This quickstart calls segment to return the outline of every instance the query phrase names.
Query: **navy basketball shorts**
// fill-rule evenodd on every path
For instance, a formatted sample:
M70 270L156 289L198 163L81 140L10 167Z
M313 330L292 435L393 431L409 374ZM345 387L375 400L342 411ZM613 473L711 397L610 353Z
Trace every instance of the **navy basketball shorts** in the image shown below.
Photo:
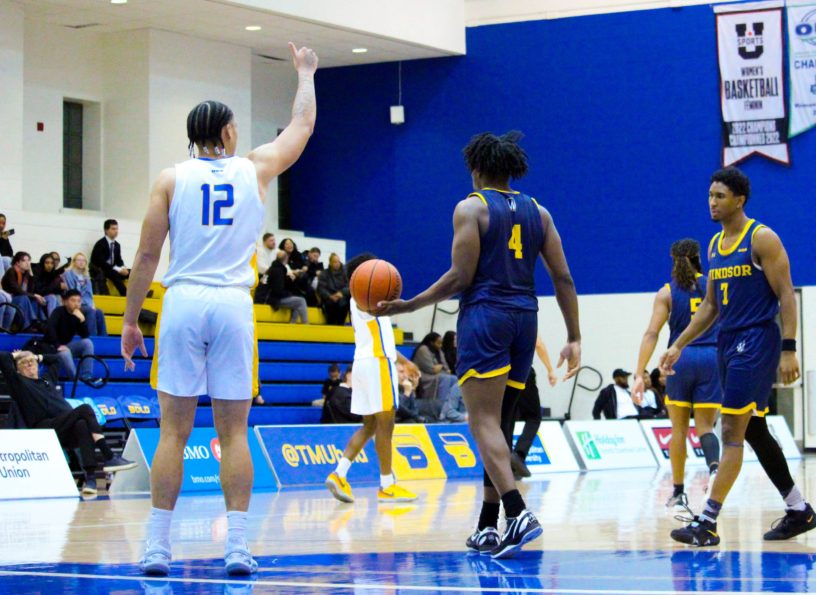
M460 385L472 378L491 378L508 373L508 386L520 389L524 389L532 364L538 331L536 311L510 310L487 304L467 305L461 309L457 324L457 351L458 361L456 370Z
M667 377L665 404L689 408L708 408L719 409L722 402L722 392L719 377L717 350L714 345L690 346L684 349L679 361L673 367L675 374Z
M731 331L720 331L718 343L718 359L723 396L721 413L726 414L739 415L753 411L759 416L767 414L770 395L776 377L781 355L781 334L778 326L773 320L764 324Z

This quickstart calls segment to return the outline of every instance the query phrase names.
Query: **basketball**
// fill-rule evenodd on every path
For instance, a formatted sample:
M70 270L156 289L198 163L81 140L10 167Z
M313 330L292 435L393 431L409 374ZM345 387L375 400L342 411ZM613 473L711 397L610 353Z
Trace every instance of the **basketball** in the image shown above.
M354 272L350 280L350 292L359 308L371 314L376 314L377 304L382 301L388 301L397 299L401 296L402 282L400 274L392 264L384 260L375 259L364 262Z

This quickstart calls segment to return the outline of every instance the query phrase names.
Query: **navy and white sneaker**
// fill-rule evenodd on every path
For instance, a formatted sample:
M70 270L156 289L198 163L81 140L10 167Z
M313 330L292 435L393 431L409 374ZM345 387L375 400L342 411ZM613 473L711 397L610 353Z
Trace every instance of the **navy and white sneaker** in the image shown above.
M111 473L131 469L137 467L138 463L126 459L120 456L115 456L104 463L103 470L106 473Z
M489 554L500 544L500 536L498 530L494 527L487 527L481 530L475 529L473 534L466 540L466 545L470 551L482 554Z
M495 559L508 558L513 556L521 550L522 546L540 536L543 530L535 516L530 511L525 509L515 518L506 518L507 526L500 542L491 552L491 557Z

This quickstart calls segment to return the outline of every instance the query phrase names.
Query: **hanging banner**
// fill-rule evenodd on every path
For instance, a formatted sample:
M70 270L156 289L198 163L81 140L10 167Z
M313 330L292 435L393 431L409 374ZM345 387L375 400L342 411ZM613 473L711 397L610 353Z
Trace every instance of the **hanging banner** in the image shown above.
M782 8L734 12L720 12L716 14L722 121L723 149L722 166L730 166L757 153L784 164L790 164L788 141L788 122L785 95L783 49Z
M787 19L789 46L790 105L790 138L816 126L816 4L801 6L788 6L787 11Z

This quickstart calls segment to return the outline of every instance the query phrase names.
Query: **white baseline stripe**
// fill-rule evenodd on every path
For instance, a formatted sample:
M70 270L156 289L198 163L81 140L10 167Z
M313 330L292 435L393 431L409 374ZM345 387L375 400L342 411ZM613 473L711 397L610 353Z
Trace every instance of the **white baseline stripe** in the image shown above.
M427 591L488 593L532 593L582 595L597 595L620 594L620 590L592 589L496 588L453 586L448 587L432 585L427 586L386 584L331 583L257 580L253 581L213 579L133 576L80 574L49 572L11 571L0 570L0 576L24 576L102 580L153 581L198 584L223 584L280 587L316 588L326 588L356 590L378 590L390 589L404 591ZM675 595L677 591L639 590L627 590L628 595ZM727 592L721 591L719 595L763 595L763 593L754 591ZM689 594L703 594L707 591L683 591ZM508 577L515 576L508 573Z

